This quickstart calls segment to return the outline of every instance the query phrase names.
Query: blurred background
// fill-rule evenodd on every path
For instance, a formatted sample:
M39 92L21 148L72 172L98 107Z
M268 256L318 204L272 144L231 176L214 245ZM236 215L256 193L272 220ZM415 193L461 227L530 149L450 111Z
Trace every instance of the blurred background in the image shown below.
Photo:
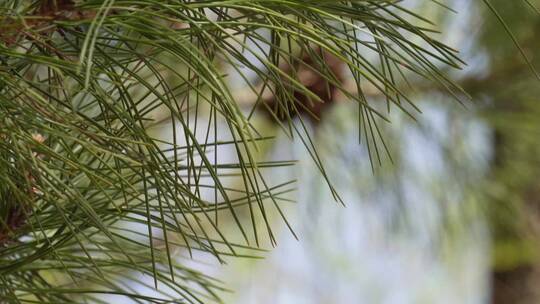
M446 70L472 97L461 106L441 88L414 78L408 94L422 111L416 121L396 110L390 113L391 123L381 124L380 131L388 147L359 144L358 107L339 95L330 106L322 108L320 122L311 122L306 128L335 188L342 196L345 206L336 203L325 181L299 138L291 140L282 135L274 124L261 118L259 125L277 138L264 154L267 159L296 159L300 165L290 170L273 171L271 181L297 180L295 192L282 194L292 202L282 207L297 236L297 241L281 219L273 224L277 247L259 255L265 259L231 259L224 267L202 262L194 263L224 280L232 291L223 293L228 303L540 303L540 158L539 81L530 70L500 23L482 0L443 0L454 12L427 1L409 1L411 8L434 21L441 33L436 36L459 51L467 66L462 71ZM540 67L540 1L518 1L492 0L535 66ZM384 97L374 93L370 98L385 104ZM390 157L384 157L384 149L388 149Z

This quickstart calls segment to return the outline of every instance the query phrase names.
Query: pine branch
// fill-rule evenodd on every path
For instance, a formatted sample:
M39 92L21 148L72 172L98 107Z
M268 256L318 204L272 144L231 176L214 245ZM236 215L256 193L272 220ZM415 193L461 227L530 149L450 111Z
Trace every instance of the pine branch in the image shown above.
M400 1L286 1L280 0L238 1L69 0L25 1L6 0L0 4L0 24L4 30L0 36L0 164L2 220L0 258L0 301L8 303L48 303L99 302L98 294L121 295L142 303L198 303L218 300L222 284L181 264L174 252L209 253L222 263L227 256L255 256L263 238L276 245L268 213L276 212L290 228L280 204L288 201L283 195L291 191L293 180L271 185L266 171L295 164L291 161L265 162L260 160L261 143L271 140L253 124L259 108L275 109L266 113L288 134L302 139L324 177L326 173L310 138L305 136L305 126L292 125L292 119L317 110L340 94L357 103L363 113L359 127L377 156L381 135L374 131L393 106L413 116L418 109L400 87L410 77L426 78L447 89L459 99L466 94L441 72L440 66L459 68L462 64L455 51L433 38L428 20L400 6ZM243 82L257 100L248 115L241 110L230 83ZM151 276L161 298L149 297L130 290L133 285L146 286L138 275ZM385 96L388 106L384 110L362 90L367 86ZM152 130L158 124L168 124L173 136L165 138ZM220 156L224 149L231 150L235 160L225 164ZM261 106L265 89L273 92L266 106ZM342 80L348 73L354 80L352 88ZM327 180L337 200L341 199ZM34 140L37 133L46 140Z

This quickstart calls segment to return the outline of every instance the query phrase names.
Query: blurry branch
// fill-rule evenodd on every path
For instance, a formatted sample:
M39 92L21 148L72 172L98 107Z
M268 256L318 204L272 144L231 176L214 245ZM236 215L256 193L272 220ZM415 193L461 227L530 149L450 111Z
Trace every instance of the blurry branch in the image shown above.
M328 108L337 100L339 100L340 90L344 90L352 93L356 86L351 78L349 87L345 86L345 81L344 72L346 67L344 62L330 53L319 49L309 50L321 54L323 62L318 62L305 53L292 63L283 63L279 67L285 75L282 80L284 84L291 84L288 77L292 77L306 89L310 93L307 93L303 90L297 90L293 86L281 88L271 83L259 83L253 88L246 88L236 91L233 96L236 102L243 107L256 108L265 113L271 118L276 118L282 121L289 119L299 114L303 114L314 121L318 121L324 109ZM280 89L290 89L292 96L294 96L294 104L283 105L279 103ZM332 82L326 77L334 77Z
M246 87L241 89L235 90L234 95L233 95L236 102L243 107L250 108L257 104L257 101L270 103L274 96L275 87L271 85L267 85L259 83L253 89ZM362 83L361 93L367 98L372 99L384 98L385 94L379 90L373 85L369 83ZM359 92L357 84L354 79L348 78L343 82L343 88L351 94L356 96ZM309 82L312 76L308 76L304 80L299 74L301 82ZM338 93L339 96L333 97L337 101L343 100L344 96ZM432 85L425 88L433 88L437 87ZM442 91L444 89L439 87Z

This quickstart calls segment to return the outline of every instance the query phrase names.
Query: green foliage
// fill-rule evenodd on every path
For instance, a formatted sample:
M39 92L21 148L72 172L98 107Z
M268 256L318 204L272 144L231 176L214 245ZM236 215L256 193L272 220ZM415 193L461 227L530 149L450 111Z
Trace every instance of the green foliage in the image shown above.
M383 141L376 125L387 119L384 111L377 111L365 91L378 91L386 97L389 111L394 106L412 116L418 110L404 92L408 79L430 79L459 99L467 95L440 71L440 66L461 67L456 51L431 37L435 30L430 21L392 0L323 1L243 0L216 1L100 0L79 1L59 0L3 0L0 7L0 201L2 225L0 231L0 299L7 303L100 303L99 294L122 295L141 303L198 303L219 300L216 294L222 284L184 265L174 254L178 250L194 255L208 253L221 262L227 256L253 255L264 235L272 244L276 242L265 214L274 207L288 225L280 207L282 193L290 190L292 181L270 186L265 178L265 170L294 164L288 161L264 163L257 158L260 143L270 140L251 122L259 109L271 110L262 97L270 92L284 122L269 111L286 134L301 137L323 175L325 171L309 138L290 122L306 105L299 101L298 93L314 104L323 100L307 88L298 70L283 72L283 65L296 66L309 59L312 71L360 106L360 128L373 157L381 158ZM340 81L327 65L325 53L338 58L355 81L352 89ZM244 82L256 100L247 110L239 105L231 81ZM163 297L154 298L131 288L135 285L145 286L141 275L151 276ZM168 124L173 135L165 139L153 133L154 126ZM217 156L225 148L233 151L235 161L227 164ZM218 218L232 218L233 227L223 227ZM266 221L265 231L256 230L258 217Z

